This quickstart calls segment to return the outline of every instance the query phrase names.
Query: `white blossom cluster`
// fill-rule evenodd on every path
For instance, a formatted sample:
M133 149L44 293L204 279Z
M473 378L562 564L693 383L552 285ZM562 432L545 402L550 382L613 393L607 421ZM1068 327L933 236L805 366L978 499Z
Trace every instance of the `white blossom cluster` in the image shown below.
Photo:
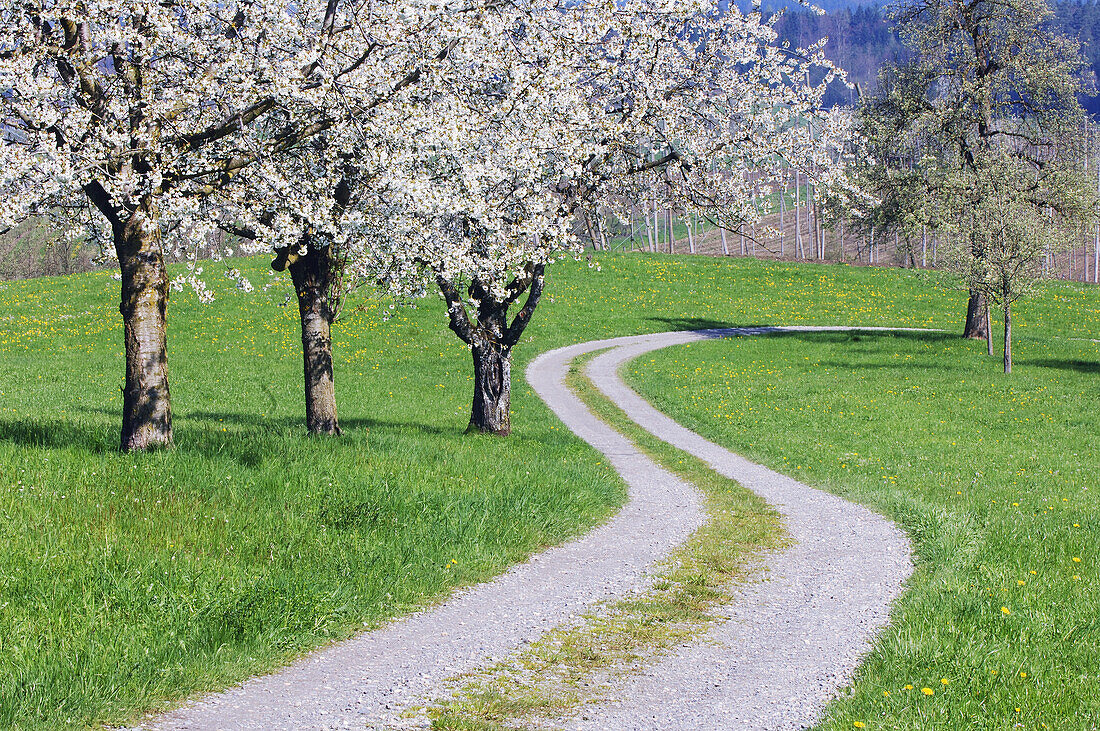
M255 115L269 112L289 88L299 95L306 66L317 51L321 20L309 2L297 4L298 12L288 14L286 3L256 0L246 3L194 0L162 2L91 1L61 2L3 2L0 6L0 83L4 133L0 182L5 199L0 225L28 215L52 215L92 225L110 241L108 215L86 218L93 186L103 204L122 217L144 205L164 223L164 230L197 237L210 218L205 196L219 179L231 173L232 163L260 153L253 137L239 134Z
M0 161L1 227L29 215L54 216L62 229L110 240L119 221L140 211L170 248L184 253L216 227L245 234L254 249L332 245L348 282L380 281L396 295L416 294L437 278L480 282L500 298L510 281L557 257L579 252L570 223L580 209L661 198L731 226L757 216L751 197L790 164L813 172L819 185L844 191L843 153L847 129L818 110L825 84L837 73L816 48L784 48L758 12L724 11L706 0L475 0L283 1L179 0L0 0L0 104L4 127ZM743 174L746 169L762 171L753 187ZM186 279L202 290L196 266ZM804 121L812 116L817 131L811 138Z

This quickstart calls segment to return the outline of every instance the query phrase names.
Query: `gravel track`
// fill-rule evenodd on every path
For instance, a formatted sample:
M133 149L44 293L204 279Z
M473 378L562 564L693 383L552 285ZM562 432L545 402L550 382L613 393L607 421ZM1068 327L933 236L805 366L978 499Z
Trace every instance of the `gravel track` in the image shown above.
M623 385L616 374L619 364L650 350L712 337L827 328L760 328L644 335L584 343L543 353L526 370L530 384L572 431L604 453L628 484L630 501L615 517L582 537L536 555L496 579L459 593L439 606L421 611L317 652L280 671L190 702L177 710L148 719L139 729L311 729L374 728L395 723L402 710L435 696L446 678L493 663L594 605L647 587L653 566L704 522L699 495L691 486L658 466L587 410L563 384L571 360L584 353L615 347L592 361L588 370L598 388L653 434L702 458L718 471L762 495L783 513L795 546L767 555L767 581L752 583L728 611L732 621L719 624L706 640L671 654L621 690L622 701L587 710L577 729L798 728L815 720L826 700L847 680L874 633L886 623L890 605L911 570L907 540L894 526L874 513L746 461L675 424Z
M701 459L717 471L762 496L782 513L793 546L765 555L766 580L747 585L737 599L722 609L729 620L716 625L703 642L692 643L653 665L618 691L620 700L598 708L589 708L571 729L799 729L812 725L831 696L847 682L874 635L888 622L891 602L899 595L912 568L908 538L890 522L869 510L748 461L690 431L650 406L618 378L618 367L644 353L683 341L677 334L655 336L596 357L588 365L588 375L598 389L651 434ZM846 330L850 328L812 328L806 327L701 331L696 338L754 335L771 332Z
M594 417L562 383L570 362L575 356L604 346L592 342L545 354L532 363L527 372L536 390L571 429L602 451L619 472L646 476L629 484L629 503L609 521L580 538L542 552L491 581L459 593L442 604L392 622L350 640L327 647L278 672L249 680L237 687L191 701L175 711L149 719L138 728L161 731L191 729L255 730L368 728L391 724L406 707L432 697L446 678L490 664L580 614L596 602L623 596L647 584L648 570L684 540L706 520L695 488L656 466L627 440Z

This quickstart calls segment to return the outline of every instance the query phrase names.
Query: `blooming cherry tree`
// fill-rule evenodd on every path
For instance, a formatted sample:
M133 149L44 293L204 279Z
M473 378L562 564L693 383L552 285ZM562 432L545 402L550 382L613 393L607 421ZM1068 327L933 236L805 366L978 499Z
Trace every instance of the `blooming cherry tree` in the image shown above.
M285 3L262 0L236 3L219 0L0 2L0 106L5 127L0 155L0 188L6 201L0 225L31 216L51 217L66 235L98 239L106 255L118 258L126 361L121 447L129 451L172 443L166 340L166 308L170 285L164 263L165 248L185 250L191 240L202 240L216 217L213 193L239 170L311 133L283 115L284 126L262 141L243 132L292 101L299 105L328 93L317 63L334 18L332 5L298 2L292 14Z
M566 7L536 18L539 23L562 24L539 52L486 69L488 54L467 59L452 51L455 86L444 85L425 105L441 129L458 118L465 124L421 148L409 177L431 193L394 199L390 226L405 226L390 248L371 248L364 259L395 292L417 293L434 281L446 300L450 329L470 346L474 364L474 393L469 429L505 435L510 431L510 355L540 302L547 265L560 256L579 254L581 243L571 234L573 217L585 208L620 207L654 189L675 204L731 227L759 216L744 171L755 170L766 195L788 163L819 172L817 184L842 196L853 194L840 163L848 136L845 120L819 110L825 86L837 72L814 49L796 51L778 46L773 28L756 13L744 14L690 2L640 1ZM526 18L505 20L498 37L538 37ZM821 133L811 141L801 120L813 116ZM814 87L805 82L811 72L823 81Z

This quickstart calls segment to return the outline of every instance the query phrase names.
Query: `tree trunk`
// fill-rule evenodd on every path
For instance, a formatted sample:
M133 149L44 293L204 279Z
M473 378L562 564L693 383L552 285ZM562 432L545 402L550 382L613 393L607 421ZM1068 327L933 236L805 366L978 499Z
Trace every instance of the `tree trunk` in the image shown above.
M510 434L510 420L511 348L489 340L475 338L471 346L474 369L474 393L470 419L467 432L489 433L504 436Z
M1093 283L1095 284L1100 283L1100 224L1098 224L1094 241L1093 262Z
M787 192L786 187L787 182L785 178L783 181L783 187L780 191L779 202L779 239L780 257L785 258L785 224L784 220L786 207L785 204L785 197Z
M172 446L171 410L167 366L166 310L169 290L169 282L163 259L158 224L147 204L124 221L114 225L114 240L122 277L120 311L123 319L126 368L126 378L123 390L123 414L120 446L123 451L143 451L151 448Z
M971 290L968 302L966 322L964 330L963 337L973 339L985 339L986 335L985 311L986 307L985 299L981 292Z
M597 238L591 221L591 217L589 216L587 210L582 214L584 219L592 246L594 250L600 250L600 242Z
M330 248L309 249L309 251L288 264L298 299L302 340L307 430L314 434L340 435L341 431L338 424L332 353L331 326L336 310L330 298L333 268ZM272 264L278 271L281 257Z
M799 170L796 167L795 172L795 235L796 257L800 259L805 259L805 254L803 245L801 225L801 197Z
M470 330L470 344L474 371L474 393L467 433L478 432L507 436L510 432L511 349L514 342L507 342L507 317L508 303L496 301L485 288L477 289L475 284L470 293L480 301L476 315L476 323Z
M1011 312L1011 305L1006 297L1003 307L1004 321L1004 370L1005 374L1011 374L1012 370L1012 335Z
M524 276L513 279L505 289L506 297L500 301L488 288L476 280L470 284L468 293L478 304L475 320L470 317L459 291L452 281L438 274L437 282L448 304L449 328L471 347L474 370L474 393L467 433L475 432L508 435L510 430L511 352L528 324L540 300L545 281L543 264L529 264ZM508 324L508 309L526 291L526 303Z
M991 321L991 309L987 301L985 311L985 325L986 333L987 353L990 357L994 355L994 348Z
M657 197L653 195L653 253L661 252L661 222L659 216L659 211L657 207Z

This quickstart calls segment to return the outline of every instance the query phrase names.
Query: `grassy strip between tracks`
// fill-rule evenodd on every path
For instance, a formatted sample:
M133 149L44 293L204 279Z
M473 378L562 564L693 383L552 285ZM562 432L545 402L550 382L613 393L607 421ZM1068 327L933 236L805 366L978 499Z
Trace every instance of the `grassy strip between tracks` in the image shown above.
M650 588L626 599L603 604L576 623L557 628L512 657L490 668L456 679L454 694L427 710L433 728L464 731L541 726L561 717L583 712L584 707L608 697L625 678L679 645L698 637L717 616L716 610L735 596L736 586L759 567L752 559L762 550L781 545L785 536L779 515L759 497L709 468L703 462L663 442L637 426L599 392L583 374L583 367L596 353L574 360L567 383L591 410L659 464L702 490L708 521L664 562L663 570Z

